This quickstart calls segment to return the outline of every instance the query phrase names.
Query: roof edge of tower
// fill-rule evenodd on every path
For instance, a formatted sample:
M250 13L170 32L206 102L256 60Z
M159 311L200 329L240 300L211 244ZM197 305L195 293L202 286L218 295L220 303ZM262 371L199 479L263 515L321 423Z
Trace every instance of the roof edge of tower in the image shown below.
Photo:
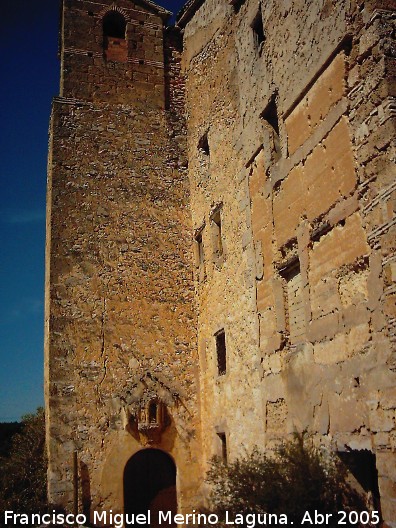
M139 0L139 2L146 5L152 9L158 12L159 15L166 20L167 19L172 16L172 12L164 8L151 0Z
M179 27L184 28L194 15L195 13L201 6L206 0L188 0L187 2L178 14L176 20L176 22Z

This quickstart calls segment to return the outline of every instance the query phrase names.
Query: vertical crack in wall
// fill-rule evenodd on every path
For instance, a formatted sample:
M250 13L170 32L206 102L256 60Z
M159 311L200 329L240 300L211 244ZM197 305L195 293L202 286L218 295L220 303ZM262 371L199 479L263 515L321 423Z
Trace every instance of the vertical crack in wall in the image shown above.
M103 358L105 351L105 329L106 319L107 301L106 296L104 296L103 303L102 315L101 320L101 352L100 357Z

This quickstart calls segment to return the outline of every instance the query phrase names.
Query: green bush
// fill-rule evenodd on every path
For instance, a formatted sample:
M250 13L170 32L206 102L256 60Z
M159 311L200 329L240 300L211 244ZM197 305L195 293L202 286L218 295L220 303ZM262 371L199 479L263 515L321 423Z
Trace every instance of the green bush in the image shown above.
M286 515L288 522L292 521L295 527L300 525L306 511L312 512L316 510L323 514L332 514L328 526L336 526L339 519L337 511L361 511L364 507L364 500L347 484L346 473L338 457L315 448L311 444L307 446L307 438L303 435L296 435L294 439L281 445L269 456L256 449L251 455L226 465L217 459L213 460L207 479L211 487L210 510L215 513L224 521L227 510L230 518L234 518L236 514L263 513L281 515ZM302 526L310 526L308 522Z
M0 457L0 511L11 510L20 513L40 513L45 511L47 507L46 488L46 480L47 462L45 454L45 429L44 410L40 407L35 414L23 416L21 430L13 435L11 446L7 456ZM0 519L0 527L4 521L3 514Z

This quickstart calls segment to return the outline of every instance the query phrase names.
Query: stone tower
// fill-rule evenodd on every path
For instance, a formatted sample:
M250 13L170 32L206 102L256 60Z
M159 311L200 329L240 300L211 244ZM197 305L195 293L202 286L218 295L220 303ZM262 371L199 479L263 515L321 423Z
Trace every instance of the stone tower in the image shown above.
M46 399L50 502L71 509L78 499L79 511L106 510L136 512L149 508L176 509L176 488L178 509L190 509L198 489L198 424L196 394L196 327L192 305L193 288L189 249L190 226L183 126L180 109L184 87L179 75L180 47L178 34L164 27L170 13L148 0L104 0L98 1L63 0L61 8L60 48L61 72L60 96L54 99L51 121L48 178L46 265ZM147 484L145 476L151 470L157 475L139 503L134 498Z

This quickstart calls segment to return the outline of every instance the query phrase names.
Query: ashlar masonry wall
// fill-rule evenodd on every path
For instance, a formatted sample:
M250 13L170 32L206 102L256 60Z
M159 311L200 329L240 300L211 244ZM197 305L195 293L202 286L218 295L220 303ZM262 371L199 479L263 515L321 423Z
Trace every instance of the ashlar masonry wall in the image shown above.
M208 0L189 5L179 20L184 29L184 68L186 79L189 171L196 258L196 289L198 300L198 337L202 391L201 410L205 459L220 451L219 433L225 433L229 458L239 457L256 445L269 448L294 431L309 430L315 441L345 455L368 456L378 474L367 498L389 524L396 522L396 459L394 311L395 211L395 98L394 5L390 2L272 1ZM216 334L225 328L227 373L219 375ZM220 213L223 255L218 254L218 209Z

